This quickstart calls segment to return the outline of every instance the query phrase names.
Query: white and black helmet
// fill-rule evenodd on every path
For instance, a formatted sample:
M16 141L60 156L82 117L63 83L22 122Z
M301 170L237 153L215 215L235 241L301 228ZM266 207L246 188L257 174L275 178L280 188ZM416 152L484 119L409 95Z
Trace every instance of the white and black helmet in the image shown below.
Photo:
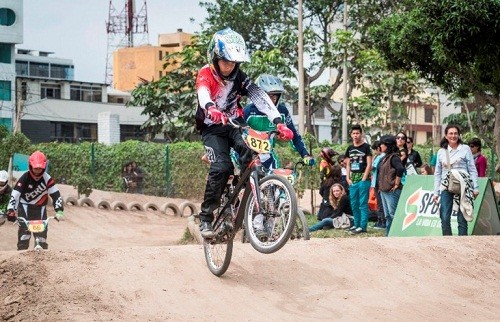
M258 77L256 81L257 85L267 93L269 94L273 94L278 95L278 102L285 90L283 83L280 78L277 77L272 75L267 74L263 74Z
M0 173L0 192L2 192L7 188L8 184L8 175L7 171L3 170L1 170Z
M234 80L241 63L250 61L250 59L244 39L241 35L230 28L226 28L215 33L210 42L207 51L208 62L221 78L227 80ZM232 73L228 76L223 76L220 72L217 62L219 60L223 60L235 62L236 66Z

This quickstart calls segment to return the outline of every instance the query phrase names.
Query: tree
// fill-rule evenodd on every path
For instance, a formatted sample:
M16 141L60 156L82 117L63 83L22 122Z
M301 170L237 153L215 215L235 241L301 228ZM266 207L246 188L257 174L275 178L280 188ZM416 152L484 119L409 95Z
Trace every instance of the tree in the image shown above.
M399 11L389 17L382 20L380 24L371 28L371 34L375 47L383 54L392 70L416 71L421 76L448 93L464 98L473 95L480 107L479 112L489 104L495 108L495 120L494 133L496 152L500 156L500 41L500 0L484 0L470 1L464 0L418 1L404 1Z

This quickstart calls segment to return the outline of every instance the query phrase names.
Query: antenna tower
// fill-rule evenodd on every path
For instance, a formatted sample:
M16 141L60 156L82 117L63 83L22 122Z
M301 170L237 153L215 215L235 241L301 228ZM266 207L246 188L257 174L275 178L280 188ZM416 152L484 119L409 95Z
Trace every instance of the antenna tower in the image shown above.
M125 0L124 8L119 13L110 0L109 3L109 17L106 23L106 31L108 36L107 41L107 51L105 77L105 83L109 85L113 85L113 54L117 49L144 45L149 43L148 25L147 14L147 7L146 0L143 0L143 6L137 13L135 0Z

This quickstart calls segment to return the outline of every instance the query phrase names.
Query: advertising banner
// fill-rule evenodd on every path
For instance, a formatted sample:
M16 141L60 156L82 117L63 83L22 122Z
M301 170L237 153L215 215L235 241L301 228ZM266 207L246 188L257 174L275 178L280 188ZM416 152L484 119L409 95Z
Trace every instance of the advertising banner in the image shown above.
M399 200L394 220L393 219L389 236L442 236L441 223L439 215L439 204L434 203L432 199L433 194L434 176L416 175L411 175L406 177L406 181ZM489 178L479 178L479 189L480 193L474 202L474 217L472 221L468 223L468 235L495 235L500 233L500 215L492 186ZM458 235L457 220L456 215L451 217L451 226L453 235Z

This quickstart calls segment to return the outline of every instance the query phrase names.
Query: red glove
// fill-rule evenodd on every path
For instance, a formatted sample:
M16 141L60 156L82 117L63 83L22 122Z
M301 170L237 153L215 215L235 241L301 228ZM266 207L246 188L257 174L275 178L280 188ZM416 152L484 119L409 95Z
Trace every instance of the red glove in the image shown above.
M277 125L277 129L279 133L278 136L279 139L284 141L288 141L293 139L293 132L289 129L288 129L286 125L282 123L280 123Z
M215 124L221 123L223 115L224 114L215 107L213 106L208 109L208 116Z
M8 210L7 213L7 220L10 222L15 222L17 218L15 212L12 210Z

